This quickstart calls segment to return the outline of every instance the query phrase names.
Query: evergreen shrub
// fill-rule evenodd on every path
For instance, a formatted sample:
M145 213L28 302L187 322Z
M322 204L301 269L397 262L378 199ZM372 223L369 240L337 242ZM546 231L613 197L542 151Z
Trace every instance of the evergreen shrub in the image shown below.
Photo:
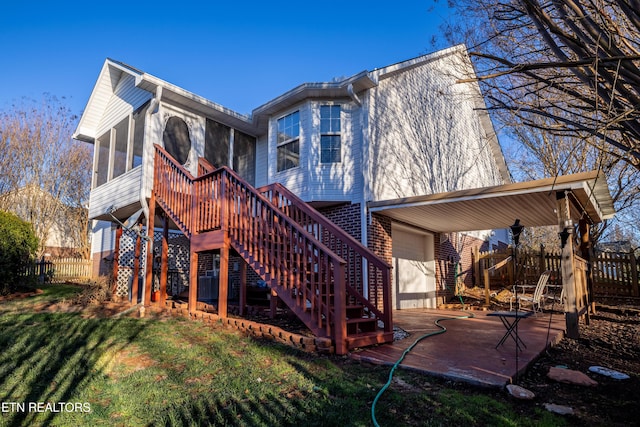
M15 291L19 288L28 284L28 279L25 275L25 272L35 257L38 247L38 240L30 223L24 221L12 213L0 211L0 294L4 295Z

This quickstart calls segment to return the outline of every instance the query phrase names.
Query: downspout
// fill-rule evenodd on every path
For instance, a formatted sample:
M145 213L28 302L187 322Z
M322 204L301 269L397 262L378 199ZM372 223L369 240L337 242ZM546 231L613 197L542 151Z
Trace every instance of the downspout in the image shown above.
M147 238L147 254L152 253L153 249L153 238L149 238L148 236L150 220L149 215L149 206L146 199L146 186L147 176L145 167L149 162L153 163L154 160L149 161L148 157L145 163L143 160L143 167L140 194L140 201L146 221ZM148 154L147 147L153 144L150 140L150 132L148 131L151 117L159 106L159 101L162 95L162 87L158 86L156 89L156 94L151 100L149 107L146 112L145 123L144 148ZM145 261L142 278L144 278L142 288L143 304L146 288L146 280L147 270L149 267Z
M363 246L368 247L368 220L366 202L366 197L364 185L365 179L364 165L361 164L361 170L363 183L361 205L360 209L361 237L361 242ZM346 89L348 94L356 105L360 108L360 127L362 135L361 140L361 144L364 144L364 110L362 101L355 93L352 83L349 83ZM363 287L362 291L364 296L367 300L369 299L368 270L367 260L363 258L362 272L363 270Z
M360 107L362 107L362 102L359 98L355 93L354 90L352 82L347 85L347 92L348 94L356 104Z

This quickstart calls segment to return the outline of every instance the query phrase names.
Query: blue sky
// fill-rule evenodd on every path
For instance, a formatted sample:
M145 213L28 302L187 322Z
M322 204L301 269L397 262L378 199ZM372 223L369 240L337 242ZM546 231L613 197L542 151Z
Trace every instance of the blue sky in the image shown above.
M371 70L433 51L431 40L440 34L439 26L449 13L443 0L393 2L374 0L363 2L325 0L320 2L264 1L234 1L221 3L213 1L59 2L25 0L6 3L0 16L0 109L8 108L23 97L40 99L45 92L60 98L77 114L82 113L105 59L111 57L242 113L246 113L301 83L329 81L334 77L349 76L363 70Z

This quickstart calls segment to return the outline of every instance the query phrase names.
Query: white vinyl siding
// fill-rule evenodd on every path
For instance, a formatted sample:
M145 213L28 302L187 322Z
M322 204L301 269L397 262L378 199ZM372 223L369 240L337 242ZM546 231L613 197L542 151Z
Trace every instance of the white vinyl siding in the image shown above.
M269 184L268 174L269 158L269 149L268 138L266 135L256 140L256 187L260 187Z
M483 186L498 185L503 183L489 140L476 108L477 94L473 86L457 83L457 75L466 65L460 58L461 52L453 52L426 62L411 64L399 70L378 70L379 85L369 92L369 137L370 181L373 200L381 200L451 191Z
M101 135L114 126L125 117L141 106L152 97L151 93L135 87L135 78L130 75L124 75L117 84L115 89L108 102L107 106L97 129L97 135Z
M334 162L328 163L322 162L321 145L321 139L322 131L321 124L320 107L327 104L314 102L312 108L311 148L309 155L309 168L307 173L309 185L307 200L314 201L356 201L362 199L362 138L361 109L352 103L341 103L341 120L340 135L341 145L340 162Z
M115 246L115 234L113 231L113 223L105 221L92 221L92 231L91 250L92 254L101 254L105 252L114 250Z
M89 218L91 219L104 215L109 207L120 208L139 203L142 172L142 167L137 167L99 187L93 189L90 194L89 211Z

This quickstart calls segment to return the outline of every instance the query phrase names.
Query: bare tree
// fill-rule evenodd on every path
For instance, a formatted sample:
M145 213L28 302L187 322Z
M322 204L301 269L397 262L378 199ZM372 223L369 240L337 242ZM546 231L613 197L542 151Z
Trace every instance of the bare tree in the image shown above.
M633 217L639 205L640 183L640 6L639 0L554 0L546 2L535 0L462 0L449 3L463 19L448 27L447 36L450 42L464 41L470 48L470 53L490 112L505 132L525 148L525 153L510 163L528 177L534 178L595 169L602 170L608 178L616 207L622 218ZM594 237L598 238L605 231L606 225L595 230Z
M91 149L84 144L74 141L71 137L77 118L67 107L54 97L46 96L39 102L26 99L0 114L0 209L15 212L25 220L31 222L41 243L41 253L54 227L68 240L72 240L77 247L87 247L87 235L75 230L86 230L86 212L82 206L88 202L91 173Z
M640 2L636 0L556 0L545 2L534 0L492 0L468 1L455 1L455 6L465 13L465 19L480 18L483 25L473 20L475 27L471 32L468 27L464 36L483 40L469 51L478 69L478 79L482 81L492 110L515 113L523 124L544 129L560 136L573 136L630 163L640 170L640 76ZM549 128L540 126L539 118L551 119L553 126Z

